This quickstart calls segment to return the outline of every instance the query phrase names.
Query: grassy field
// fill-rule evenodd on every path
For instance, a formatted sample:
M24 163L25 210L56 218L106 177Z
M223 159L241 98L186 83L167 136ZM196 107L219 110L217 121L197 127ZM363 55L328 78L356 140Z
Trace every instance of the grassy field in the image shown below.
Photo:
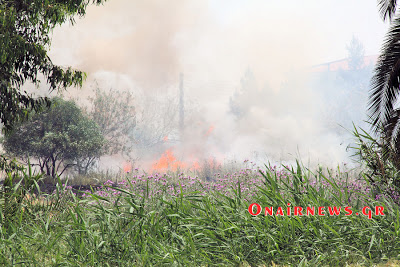
M363 173L352 173L338 169L310 171L300 165L293 168L266 166L261 168L252 166L229 172L214 172L211 177L203 177L199 174L184 172L147 174L137 171L121 175L89 190L77 192L67 184L59 184L53 194L38 193L34 194L23 190L22 183L17 184L2 196L2 206L0 237L0 265L41 266L231 266L397 266L400 252L400 230L399 207L389 198L375 193L364 179ZM261 213L256 216L250 214L249 207L253 202L261 206ZM315 207L315 214L306 215L306 207ZM384 215L375 213L375 207L381 207ZM265 207L273 210L272 215L265 213ZM339 215L335 215L334 207L341 208ZM258 205L253 205L252 213L256 214ZM352 211L351 216L345 211L346 207ZM319 208L324 215L318 215ZM366 205L372 210L363 209Z

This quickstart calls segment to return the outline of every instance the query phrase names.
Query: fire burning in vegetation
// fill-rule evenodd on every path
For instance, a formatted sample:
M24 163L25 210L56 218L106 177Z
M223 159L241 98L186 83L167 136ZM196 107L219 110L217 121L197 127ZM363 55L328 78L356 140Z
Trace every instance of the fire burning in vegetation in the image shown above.
M189 163L183 162L178 160L175 156L172 150L173 149L167 149L161 156L157 161L152 164L151 172L152 171L163 171L170 170L175 171L179 169L184 169L188 168L191 170L198 170L200 169L200 165L197 160L193 160Z
M204 142L214 134L215 126L213 125L203 125L194 133L199 139L197 143L191 143L188 145L184 145L185 138L176 146L168 145L171 141L168 135L161 137L164 148L164 152L161 154L151 156L151 158L145 158L140 160L140 163L145 170L152 173L172 171L181 171L188 170L194 172L209 170L214 171L221 167L221 161L217 161L214 156L210 156L204 148ZM123 163L123 171L128 174L134 168L130 161Z
M128 173L132 171L132 164L129 162L125 162L127 163L124 163L123 167L123 171L126 173Z
M151 172L160 172L169 170L171 171L175 171L179 170L188 169L192 171L200 171L202 167L203 167L198 158L191 156L189 158L186 162L178 160L174 154L171 148L165 151L158 160L153 163L151 168ZM221 167L221 163L217 162L214 158L210 158L206 160L203 163L213 169Z

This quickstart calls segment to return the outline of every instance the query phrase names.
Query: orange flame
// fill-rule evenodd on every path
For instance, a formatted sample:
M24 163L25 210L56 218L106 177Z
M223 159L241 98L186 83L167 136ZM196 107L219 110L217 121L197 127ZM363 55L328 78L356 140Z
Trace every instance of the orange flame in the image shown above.
M198 160L194 161L190 170L194 171L195 170L199 170L200 169L200 165L198 161L196 161Z
M132 170L132 166L131 163L127 162L125 163L124 163L123 167L123 171L126 173L130 172Z
M191 160L192 164L188 163L177 160L172 150L168 148L161 156L157 161L152 164L151 172L152 171L163 171L170 170L175 171L179 169L184 169L189 167L187 166L191 166L188 168L193 171L195 170L199 170L200 168L200 164L199 164L197 159L195 159Z
M212 125L211 125L205 135L205 136L209 136L213 131L215 127Z
M220 168L222 164L221 163L221 162L212 157L211 157L207 160L210 167L216 169Z
M168 141L168 136L164 136L163 141L166 142Z
M152 170L158 170L158 171L170 169L174 171L175 171L179 168L183 168L182 169L186 167L186 164L177 160L172 151L169 149L162 154L159 160L152 165Z

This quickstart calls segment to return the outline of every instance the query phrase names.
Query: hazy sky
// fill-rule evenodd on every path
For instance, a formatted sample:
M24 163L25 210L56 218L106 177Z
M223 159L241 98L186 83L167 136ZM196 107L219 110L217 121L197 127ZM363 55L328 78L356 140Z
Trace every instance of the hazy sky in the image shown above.
M228 1L235 4L230 6L227 1L212 1L210 2L218 3L215 8L219 14L224 14L222 19L227 24L239 18L243 21L250 20L255 15L261 19L260 23L271 24L271 31L278 31L282 30L290 35L298 31L302 32L304 38L303 43L314 48L317 54L313 60L322 62L344 57L346 52L343 44L348 43L353 33L364 43L367 54L374 54L379 52L381 42L387 26L383 23L378 14L376 5L378 1L368 0L334 0L321 1L315 0L293 1L252 1L252 5L247 1Z
M56 63L80 67L91 73L102 70L127 74L143 86L155 87L174 80L178 72L195 73L200 76L233 81L232 77L239 77L247 67L252 68L262 80L279 83L285 70L346 58L346 46L354 35L365 45L366 54L378 54L387 27L378 16L377 1L367 0L304 0L274 1L216 0L212 1L196 0L146 0L109 0L102 6L88 8L86 17L78 20L74 27L64 26L55 30L51 53Z
M56 64L78 68L88 72L87 86L95 79L105 88L131 89L140 88L151 95L178 84L179 73L185 73L185 97L198 101L205 108L204 115L210 124L221 125L219 130L217 126L214 132L231 143L230 152L261 146L267 150L273 147L287 148L289 153L298 146L305 151L318 153L329 151L323 158L341 157L343 148L338 146L339 140L326 136L320 136L321 128L311 117L299 117L299 115L319 113L310 103L317 100L308 89L301 84L278 103L268 108L254 107L247 123L237 128L226 114L229 97L240 88L240 81L247 69L251 69L255 76L258 89L268 86L271 94L276 94L287 79L288 73L306 69L311 66L348 57L346 47L353 35L364 44L366 55L378 55L388 24L383 23L378 13L377 0L255 0L251 1L239 0L109 0L102 6L88 8L86 18L77 19L75 26L65 25L55 30L50 55ZM304 103L301 105L294 105L289 110L286 103ZM227 138L227 131L233 136ZM237 132L235 137L233 127Z

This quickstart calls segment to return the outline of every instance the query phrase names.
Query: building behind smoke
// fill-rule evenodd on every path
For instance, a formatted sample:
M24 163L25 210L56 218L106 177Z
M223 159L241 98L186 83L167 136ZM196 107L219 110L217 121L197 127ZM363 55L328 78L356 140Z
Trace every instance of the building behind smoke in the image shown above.
M311 72L320 72L318 73L325 72L346 71L352 70L349 63L349 58L345 58L343 59L334 61L321 64L315 65L311 67ZM375 65L376 61L377 61L378 57L377 55L371 55L369 56L365 56L363 62L360 67L361 69L368 68Z

